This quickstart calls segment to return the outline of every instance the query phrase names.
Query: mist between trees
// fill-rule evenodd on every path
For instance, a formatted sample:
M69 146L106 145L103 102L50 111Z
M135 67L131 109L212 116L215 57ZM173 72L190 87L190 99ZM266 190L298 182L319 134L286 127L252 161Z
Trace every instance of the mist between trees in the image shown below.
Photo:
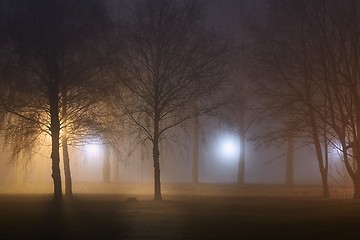
M257 42L245 50L249 57L248 68L261 93L263 106L267 109L267 117L275 117L283 123L283 130L263 133L263 141L272 141L276 139L287 139L290 153L294 150L293 140L314 146L322 181L324 198L329 196L328 180L329 176L329 152L331 148L338 150L344 165L353 183L354 189L354 199L360 199L359 145L359 17L360 3L356 1L322 1L318 0L290 1L283 1L270 1L267 23L260 27L256 27L251 30L253 39Z
M20 155L31 151L39 145L46 134L51 135L51 155L55 202L61 203L62 189L60 170L60 146L63 151L66 196L72 195L68 145L81 145L87 143L88 139L100 139L103 143L116 150L126 134L132 137L135 143L151 144L154 166L154 199L161 200L159 155L159 144L173 128L184 125L188 120L211 111L224 103L221 93L232 64L229 44L214 33L201 26L201 5L196 1L136 1L128 5L121 5L116 12L110 12L113 2L95 1L51 1L43 0L33 1L1 1L1 123L6 145L12 149L14 162L19 159Z
M334 147L340 152L345 167L353 182L355 198L360 198L359 145L359 64L358 3L354 1L286 0L268 2L268 16L253 19L250 4L240 1L234 5L238 15L235 34L230 34L223 25L220 32L209 26L205 3L198 1L143 0L135 1L65 0L2 0L1 4L0 27L0 124L6 148L12 151L11 159L14 163L32 160L32 153L42 145L51 148L51 174L54 186L54 201L61 206L63 191L60 170L60 157L64 164L65 193L67 197L73 196L70 163L69 147L97 143L103 144L106 153L113 152L119 160L125 145L135 148L148 149L154 165L154 200L161 200L160 157L162 150L161 144L166 140L174 140L174 135L181 136L188 134L193 137L192 162L193 184L198 182L200 136L208 116L216 117L239 137L239 154L237 182L239 186L245 185L245 145L251 139L261 146L287 142L287 185L293 185L293 158L296 144L313 145L322 181L324 197L329 197L329 150ZM109 172L104 168L104 181L109 181ZM50 144L44 144L50 136Z

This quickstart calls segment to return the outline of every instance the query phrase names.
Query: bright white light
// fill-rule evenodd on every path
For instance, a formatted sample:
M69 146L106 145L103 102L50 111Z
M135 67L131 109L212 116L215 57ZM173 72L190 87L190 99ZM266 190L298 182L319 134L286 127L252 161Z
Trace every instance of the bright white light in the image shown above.
M85 146L85 150L88 155L92 155L95 156L100 154L101 150L101 146L97 144L88 144Z
M226 155L230 155L234 154L236 149L235 148L234 144L231 142L225 142L223 145L223 151Z
M224 160L232 162L237 160L238 152L239 152L238 145L239 144L238 141L237 137L231 134L224 134L218 137L218 142L217 151L219 155L219 158Z
M343 158L343 152L342 147L340 143L332 143L329 148L330 152L330 157L331 157L333 161L341 161Z
M84 149L85 153L87 158L97 158L101 156L103 152L102 143L100 139L94 138L96 139L91 139L85 144Z

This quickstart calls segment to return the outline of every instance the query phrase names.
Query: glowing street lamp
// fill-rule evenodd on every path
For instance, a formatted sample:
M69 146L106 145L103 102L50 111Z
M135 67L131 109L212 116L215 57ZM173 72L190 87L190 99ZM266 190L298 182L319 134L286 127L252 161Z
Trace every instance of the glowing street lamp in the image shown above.
M236 149L233 142L229 141L228 142L224 142L222 148L223 148L222 150L225 156L226 155L232 156L236 151Z
M90 139L84 146L83 150L85 154L85 156L93 161L97 161L98 159L102 157L103 153L103 145L101 141L102 140L95 138L97 139Z
M218 142L219 142L218 147L218 154L221 159L231 160L232 161L236 161L237 159L238 153L239 155L238 141L236 137L230 134L225 134L221 136L220 135Z
M85 145L85 152L89 155L94 156L98 156L101 152L101 146L98 144L96 144L93 143Z

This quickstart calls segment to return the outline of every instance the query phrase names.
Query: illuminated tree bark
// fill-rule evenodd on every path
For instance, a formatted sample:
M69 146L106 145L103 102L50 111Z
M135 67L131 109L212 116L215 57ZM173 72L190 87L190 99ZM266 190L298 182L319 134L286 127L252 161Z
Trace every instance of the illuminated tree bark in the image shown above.
M62 122L62 126L61 128L62 132L61 137L62 141L63 159L64 168L65 184L65 195L68 197L73 197L72 186L71 172L70 165L70 159L68 149L68 142L67 121L67 102L66 91L63 91L63 97L61 106L62 112L62 118L63 118Z
M59 205L62 201L62 189L60 169L60 164L59 166L60 158L59 151L60 141L59 143L60 135L60 131L59 108L59 83L56 74L53 79L49 85L50 114L51 119L50 128L52 140L52 145L51 149L52 149L51 155L52 163L52 174L54 189L54 201Z
M70 159L68 149L68 143L66 134L66 130L63 129L64 133L62 133L62 141L63 159L64 168L65 182L65 195L68 197L72 197L73 193L72 192L72 181L71 176Z
M0 103L7 113L8 117L2 118L0 123L6 127L5 135L8 143L16 154L22 151L28 151L40 143L40 139L46 134L51 136L51 147L52 175L54 186L54 201L61 204L62 192L60 168L60 128L66 125L64 131L71 135L73 141L77 136L79 141L84 139L86 134L96 131L96 117L92 116L91 107L100 101L101 96L92 90L101 86L92 84L97 82L102 64L102 54L106 48L95 46L100 40L101 27L105 25L102 21L106 18L100 1L64 1L56 0L52 1L40 0L30 2L21 0L3 1L2 24L4 31L4 46L1 50L1 60L7 63L6 78L1 78L2 89L6 89L6 94L1 96ZM67 144L69 136L63 137L63 143L66 192L71 193L70 165L68 161ZM65 107L64 112L60 111L61 107Z

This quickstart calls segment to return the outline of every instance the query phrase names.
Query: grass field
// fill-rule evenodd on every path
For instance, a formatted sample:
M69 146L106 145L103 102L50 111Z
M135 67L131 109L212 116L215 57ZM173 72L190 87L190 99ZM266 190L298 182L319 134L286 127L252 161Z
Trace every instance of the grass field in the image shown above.
M350 196L345 196L343 189L332 189L332 198L326 200L321 198L321 189L317 187L306 187L286 188L279 186L250 186L240 189L233 185L218 185L202 184L195 187L189 184L163 184L163 195L164 201L158 202L152 201L152 185L128 184L113 185L93 184L82 184L74 185L75 196L73 200L65 200L63 210L59 212L51 206L51 186L37 185L11 186L0 185L0 239L360 239L360 202L350 200ZM130 197L135 197L139 201L125 201Z

